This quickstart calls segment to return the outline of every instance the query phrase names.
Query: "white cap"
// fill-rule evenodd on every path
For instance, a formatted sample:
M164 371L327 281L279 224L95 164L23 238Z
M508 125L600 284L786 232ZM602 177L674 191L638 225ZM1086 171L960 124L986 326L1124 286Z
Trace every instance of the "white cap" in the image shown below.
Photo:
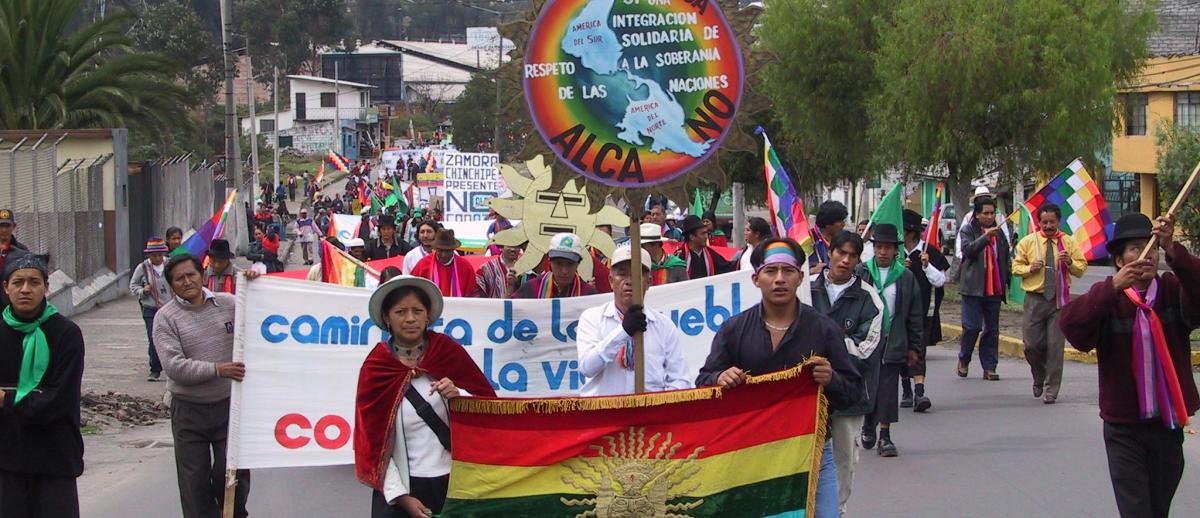
M641 244L650 243L662 242L662 229L660 225L653 223L644 223L639 225Z
M549 246L547 254L551 259L556 258L563 258L572 260L577 263L581 261L584 255L584 251L582 241L577 235L570 233L560 233L554 235L550 240Z
M628 244L617 247L610 261L610 266L614 267L618 264L632 260L632 247ZM649 252L641 248L641 265L643 269L650 269L652 262Z
M989 188L985 185L981 185L976 187L974 191L973 197L986 196L991 195Z
M355 237L347 240L344 243L347 249L358 247L365 247L364 241L360 238Z

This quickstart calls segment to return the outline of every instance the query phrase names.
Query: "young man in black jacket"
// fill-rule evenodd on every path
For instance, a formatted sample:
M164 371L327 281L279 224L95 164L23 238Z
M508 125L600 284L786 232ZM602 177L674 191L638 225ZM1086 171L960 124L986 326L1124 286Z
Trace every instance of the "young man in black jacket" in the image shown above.
M84 360L84 343L80 329L46 301L48 278L46 266L37 258L27 253L8 255L3 272L4 290L12 302L3 312L3 321L0 325L0 516L7 518L73 518L79 516L76 480L83 470L83 443L80 431L80 391Z
M844 516L851 492L855 468L858 458L856 439L862 428L864 416L874 411L874 396L878 382L883 315L882 302L875 290L855 274L864 246L861 237L848 231L841 231L833 236L828 245L828 263L811 285L813 308L832 319L845 333L846 349L864 381L864 393L861 401L849 407L832 412L829 427L837 470L840 511Z
M876 445L876 425L878 425L878 455L885 457L897 457L898 451L890 436L891 424L898 420L899 389L899 374L904 365L914 366L920 356L923 310L920 306L920 291L914 276L897 259L901 241L896 227L891 224L880 224L875 227L871 240L874 245L875 256L859 267L857 275L873 286L883 303L884 322L882 326L884 338L881 344L882 353L879 357L879 380L873 413L866 415L861 440L863 448L870 449Z
M949 262L936 247L928 247L922 237L925 227L919 214L911 210L904 210L904 248L905 266L913 275L920 289L920 306L923 318L921 345L916 363L912 366L906 365L901 369L902 389L901 408L913 408L914 412L925 412L933 405L925 393L926 365L925 355L926 349L934 343L934 326L940 326L939 306L940 302L932 300L936 297L935 291L942 288L946 281L945 273L950 267ZM912 385L915 381L915 396Z

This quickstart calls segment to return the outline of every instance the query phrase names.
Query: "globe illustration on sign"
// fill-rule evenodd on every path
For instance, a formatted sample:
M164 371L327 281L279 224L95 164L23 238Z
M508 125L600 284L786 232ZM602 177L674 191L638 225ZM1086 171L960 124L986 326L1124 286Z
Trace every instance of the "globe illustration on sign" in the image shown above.
M656 185L678 178L713 155L732 126L744 88L742 55L728 22L716 3L705 0L548 0L530 36L523 69L524 88L531 115L543 139L568 167L588 178L609 185L632 188Z

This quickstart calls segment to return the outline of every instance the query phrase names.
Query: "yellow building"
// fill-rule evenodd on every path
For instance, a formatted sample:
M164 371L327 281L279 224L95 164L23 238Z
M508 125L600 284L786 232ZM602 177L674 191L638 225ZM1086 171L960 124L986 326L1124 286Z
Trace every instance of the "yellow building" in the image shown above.
M1200 4L1192 0L1162 0L1159 6L1159 30L1149 41L1150 57L1137 77L1127 84L1118 85L1124 112L1112 138L1111 155L1104 172L1101 186L1114 219L1127 212L1139 211L1152 217L1160 213L1156 163L1157 157L1156 141L1159 128L1165 123L1200 128L1200 24Z

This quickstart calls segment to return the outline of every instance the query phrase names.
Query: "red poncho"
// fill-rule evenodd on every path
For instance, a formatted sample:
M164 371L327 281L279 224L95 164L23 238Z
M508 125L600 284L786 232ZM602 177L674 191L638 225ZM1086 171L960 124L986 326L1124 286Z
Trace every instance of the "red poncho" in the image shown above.
M356 400L354 435L355 469L358 480L375 489L381 491L394 440L395 421L397 412L414 373L428 373L436 379L450 378L456 386L469 392L474 396L496 397L494 390L482 372L462 346L444 334L427 331L428 347L417 368L411 369L395 358L385 343L379 342L365 360L360 370Z

